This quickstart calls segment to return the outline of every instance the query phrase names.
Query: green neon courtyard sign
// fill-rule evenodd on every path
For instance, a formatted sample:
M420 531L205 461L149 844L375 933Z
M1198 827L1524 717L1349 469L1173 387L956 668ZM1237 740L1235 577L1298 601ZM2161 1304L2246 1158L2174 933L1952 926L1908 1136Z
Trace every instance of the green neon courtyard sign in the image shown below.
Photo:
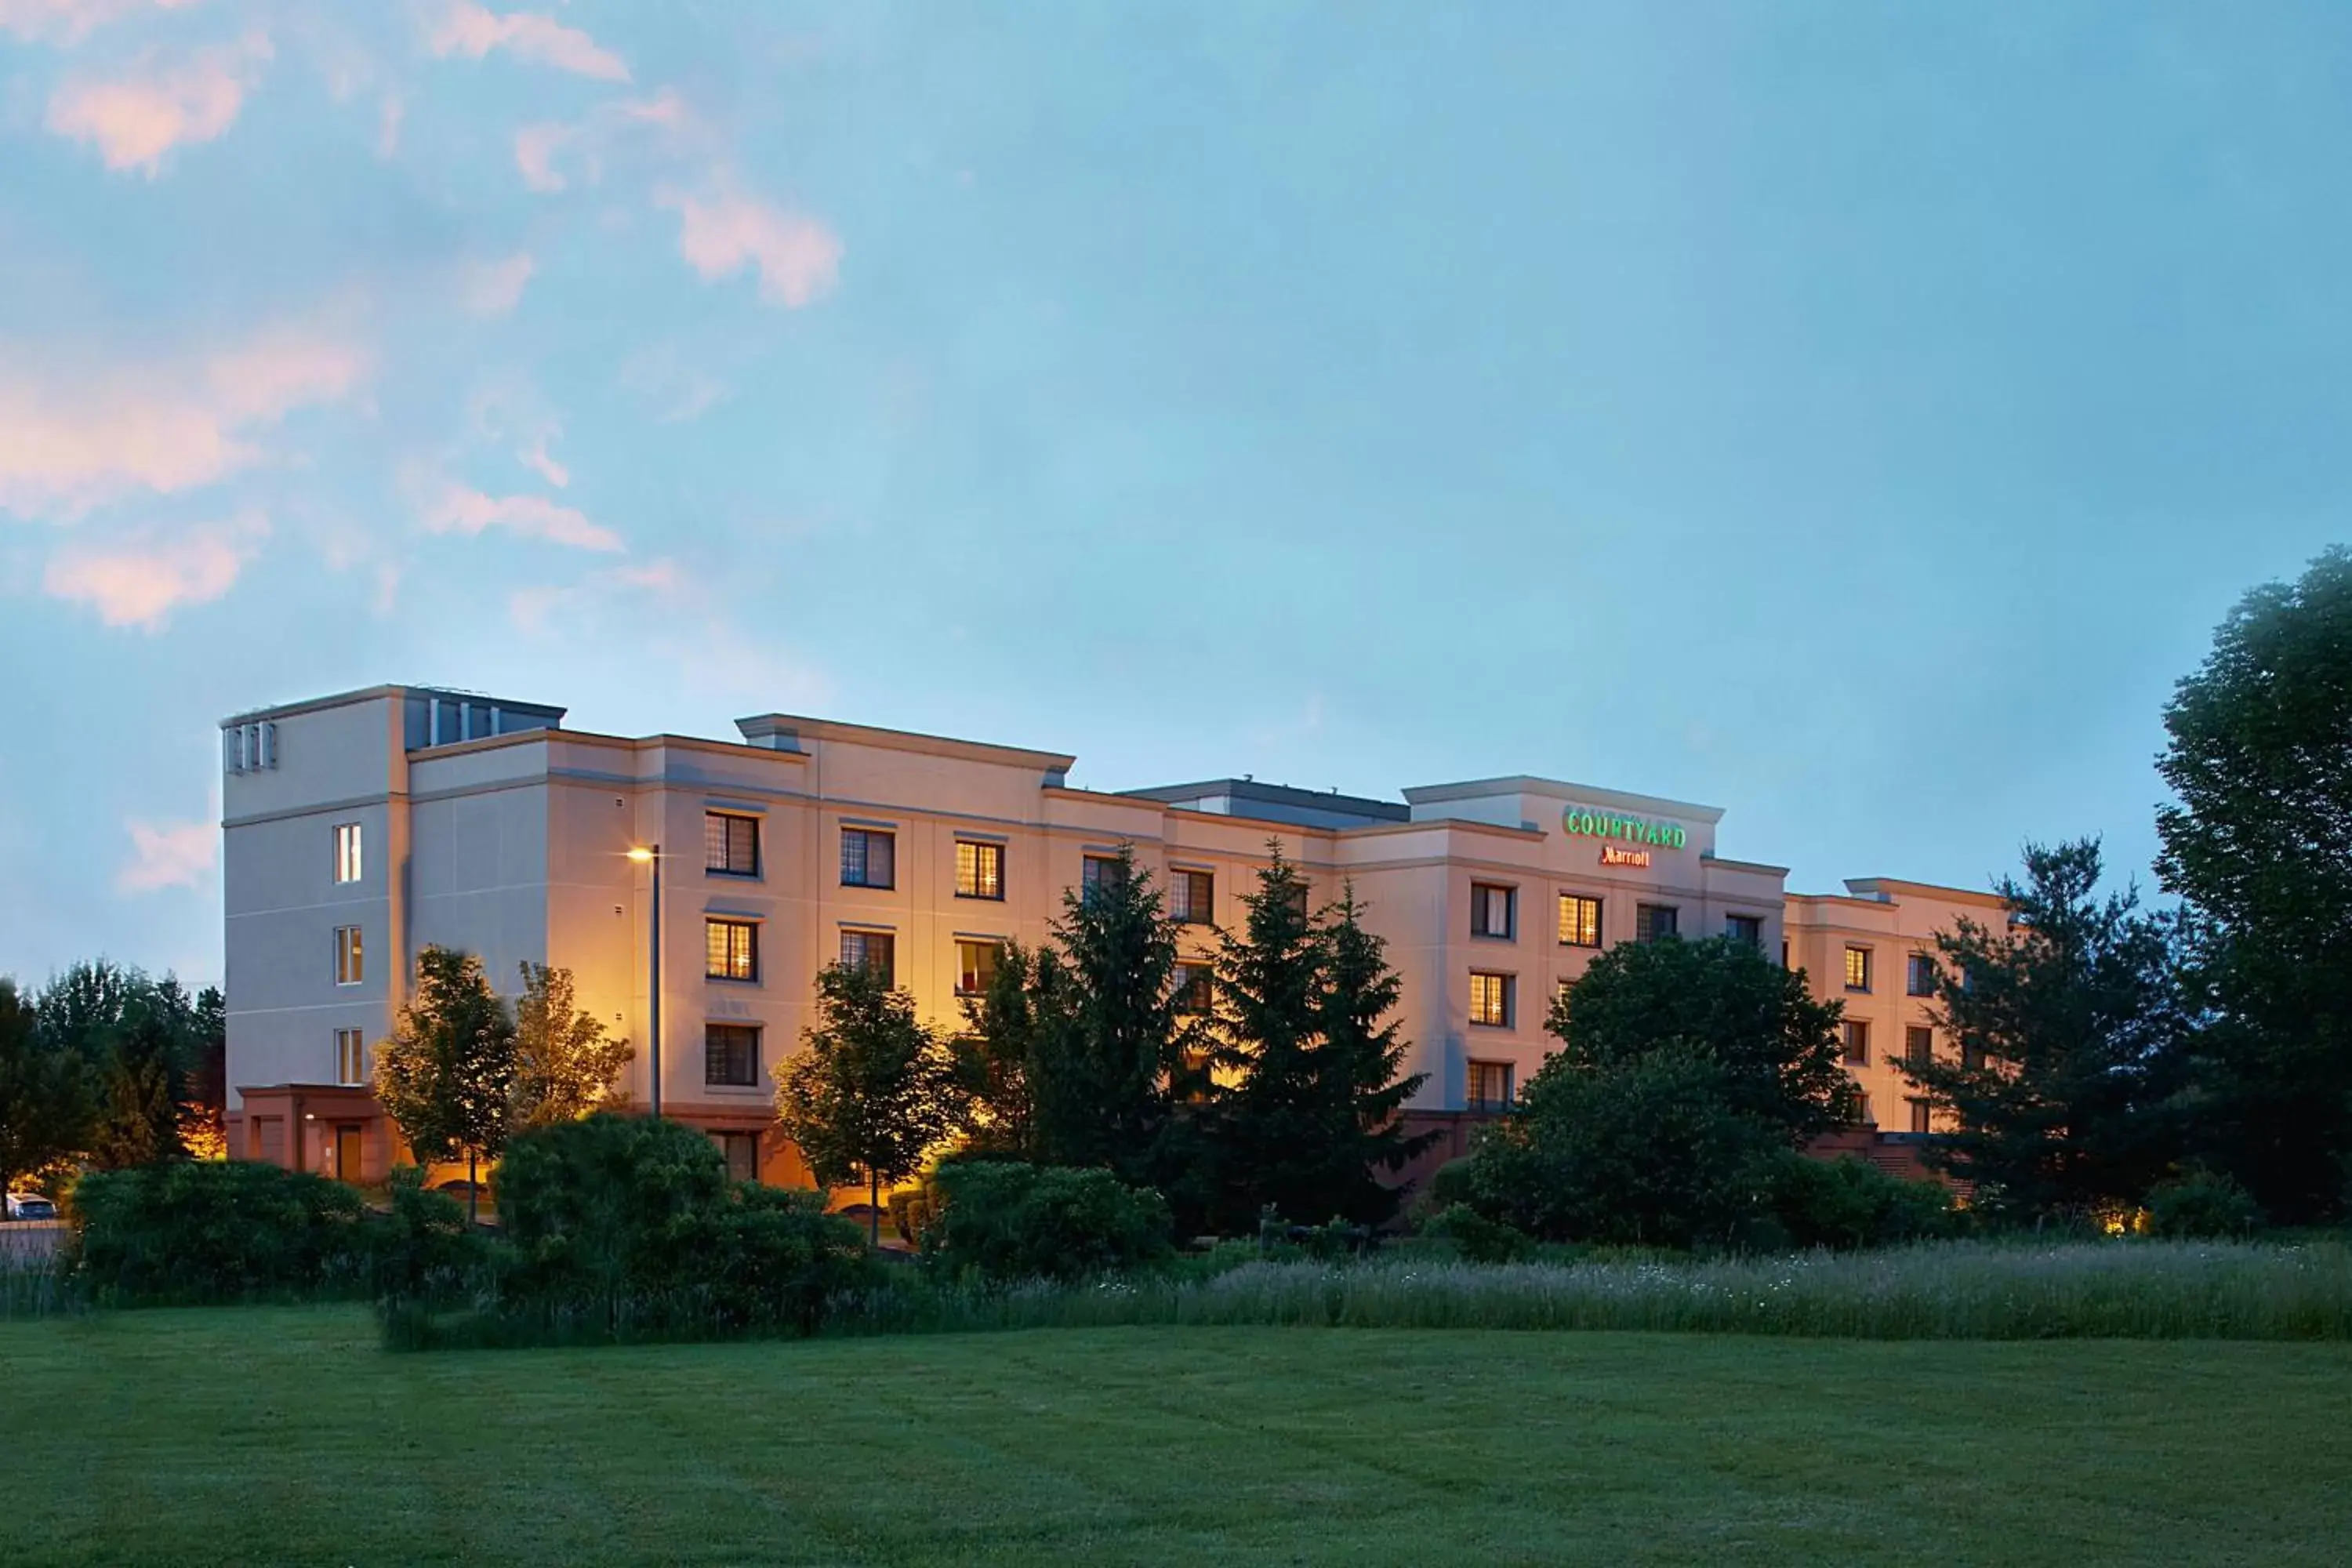
M1685 828L1677 824L1652 821L1570 805L1563 810L1563 829L1569 836L1622 840L1628 842L1679 849L1686 845Z

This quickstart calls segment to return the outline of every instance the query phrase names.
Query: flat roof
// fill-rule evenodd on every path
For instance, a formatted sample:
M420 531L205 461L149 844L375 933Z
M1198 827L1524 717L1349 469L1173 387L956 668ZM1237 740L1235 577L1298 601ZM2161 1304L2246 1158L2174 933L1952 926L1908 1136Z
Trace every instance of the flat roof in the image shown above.
M449 687L387 683L329 695L247 710L219 721L224 730L246 723L283 719L369 700L408 696L442 698L478 703L507 711L549 716L551 721L560 721L569 710L562 706L513 700L481 692Z
M1050 773L1066 773L1075 765L1076 756L959 739L781 713L772 713L739 719L735 724L747 743L769 750L797 749L778 743L805 738L1034 768Z
M1493 778L1412 787L1402 792L1413 807L1511 795L1532 795L1563 802L1613 806L1623 810L1684 817L1709 824L1718 823L1724 813L1721 807L1529 775L1509 775Z
M1214 797L1323 811L1386 821L1409 821L1411 809L1402 803L1255 781L1251 778L1221 778L1183 784L1120 790L1118 795L1173 804Z

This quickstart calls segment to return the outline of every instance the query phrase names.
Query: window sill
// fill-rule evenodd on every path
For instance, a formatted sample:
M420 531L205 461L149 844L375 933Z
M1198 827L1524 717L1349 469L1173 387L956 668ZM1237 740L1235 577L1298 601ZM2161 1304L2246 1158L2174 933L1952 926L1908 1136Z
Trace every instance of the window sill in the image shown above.
M765 880L762 871L736 871L717 868L705 867L706 877L724 879L732 881L748 881L754 882Z
M758 977L742 977L720 974L705 973L707 982L750 988L757 988L761 983Z
M843 882L839 885L845 889L848 889L864 891L889 891L896 890L895 884L880 884Z
M1005 901L1005 895L1000 892L995 894L970 893L959 890L952 897L961 900L1002 903Z
M713 1083L706 1081L705 1088L707 1091L725 1095L750 1097L764 1093L762 1086L755 1082L751 1084L732 1083Z

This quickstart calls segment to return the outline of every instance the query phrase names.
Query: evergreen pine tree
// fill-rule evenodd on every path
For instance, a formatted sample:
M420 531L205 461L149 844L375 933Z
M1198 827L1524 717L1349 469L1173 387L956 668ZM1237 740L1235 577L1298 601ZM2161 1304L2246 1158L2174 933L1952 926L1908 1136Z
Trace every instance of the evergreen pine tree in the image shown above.
M1218 954L1215 1063L1220 1078L1211 1125L1217 1189L1213 1218L1228 1233L1254 1229L1262 1208L1271 1207L1290 1220L1318 1223L1333 1216L1322 1207L1331 1188L1331 1144L1339 1118L1318 1052L1323 1023L1323 948L1309 913L1307 882L1284 857L1276 840L1270 865L1258 872L1256 890L1241 895L1245 915L1240 931L1223 933Z
M1376 1179L1374 1167L1396 1173L1436 1139L1438 1133L1407 1134L1400 1114L1427 1075L1401 1073L1409 1047L1391 1015L1402 993L1401 976L1386 963L1384 940L1363 928L1352 884L1348 884L1339 902L1327 910L1318 932L1326 969L1319 1001L1322 1076L1332 1113L1329 1211L1360 1223L1380 1224L1392 1215L1404 1190Z

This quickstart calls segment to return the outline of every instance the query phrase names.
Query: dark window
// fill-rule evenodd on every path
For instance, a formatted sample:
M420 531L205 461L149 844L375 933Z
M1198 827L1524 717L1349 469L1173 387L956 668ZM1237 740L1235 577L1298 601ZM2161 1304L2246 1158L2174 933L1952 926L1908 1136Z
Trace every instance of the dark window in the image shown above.
M1867 1066L1869 1061L1869 1026L1866 1021L1846 1020L1843 1024L1843 1059L1846 1065L1856 1067Z
M1286 896L1286 901L1292 913L1304 920L1309 912L1309 888L1302 881L1291 886Z
M707 956L706 977L748 982L758 980L758 923L753 921L711 919L706 921Z
M1202 1016L1211 1013L1213 1002L1213 973L1209 964L1186 963L1176 965L1174 974L1173 1011L1182 1016Z
M843 828L841 849L841 885L886 889L895 888L895 836L892 832L860 828Z
M760 820L755 816L707 811L705 820L706 868L709 873L755 878L760 874Z
M1980 1070L1986 1066L1986 1055L1981 1047L1964 1039L1961 1047L1961 1061L1963 1068L1969 1070Z
M841 937L841 964L845 967L862 967L880 976L886 984L895 984L895 941L893 933L881 931L844 931Z
M1931 1111L1929 1100L1919 1098L1912 1098L1907 1100L1910 1116L1910 1131L1915 1134L1928 1134L1931 1131Z
M1002 952L1002 943L994 940L980 939L959 939L957 942L959 963L957 992L960 995L977 996L984 994L994 978Z
M1471 887L1471 931L1474 936L1508 939L1515 935L1515 889L1507 886L1475 883Z
M1170 917L1180 923L1213 925L1213 900L1214 879L1212 872L1194 870L1179 870L1171 873L1170 888Z
M1761 947L1764 925L1763 919L1759 916L1735 913L1727 917L1726 936L1733 942L1758 948Z
M712 1086L753 1087L759 1083L761 1029L755 1026L706 1023L706 1083Z
M1869 1095L1865 1092L1858 1092L1855 1097L1857 1125L1875 1125Z
M1473 1060L1466 1063L1465 1101L1468 1109L1475 1110L1499 1110L1507 1109L1513 1103L1514 1078L1513 1063Z
M1559 942L1562 945L1598 948L1601 945L1601 900L1571 894L1563 894L1559 896Z
M955 892L957 897L998 900L1004 899L1003 876L1003 846L1000 844L960 841L956 845L957 862Z
M1906 1028L1906 1060L1913 1065L1925 1065L1932 1060L1933 1032L1929 1026L1912 1026Z
M1906 973L1906 994L1916 997L1933 996L1936 993L1936 962L1932 955L1921 952L1908 955Z
M1640 903L1637 907L1636 941L1654 942L1678 936L1678 907Z
M1868 993L1872 988L1872 952L1869 948L1849 945L1844 950L1844 987L1851 992Z
M363 952L361 927L348 926L334 929L335 949L334 972L335 984L341 985L362 984L364 975Z
M758 1133L744 1131L719 1131L710 1134L723 1153L730 1180L738 1182L754 1182L758 1181Z
M1081 889L1082 899L1090 900L1107 888L1114 888L1123 883L1127 874L1126 863L1118 857L1089 854L1084 857L1082 863Z
M1494 1027L1511 1027L1514 998L1514 976L1474 971L1471 975L1471 1000L1469 1022L1474 1025Z

